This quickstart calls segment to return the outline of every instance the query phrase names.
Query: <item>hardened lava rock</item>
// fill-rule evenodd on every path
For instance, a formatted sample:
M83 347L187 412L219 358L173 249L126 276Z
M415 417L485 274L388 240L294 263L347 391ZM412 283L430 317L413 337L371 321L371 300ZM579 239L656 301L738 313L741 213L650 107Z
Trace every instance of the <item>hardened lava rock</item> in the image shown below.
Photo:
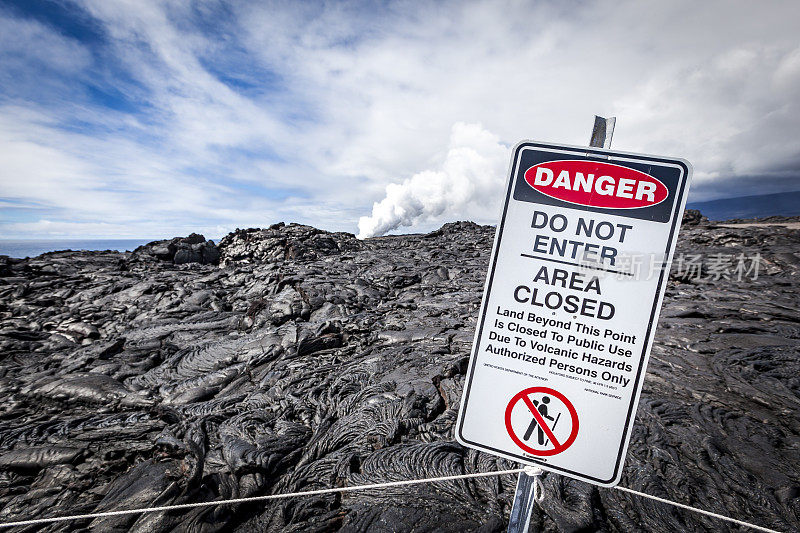
M702 224L707 224L708 220L699 210L691 209L685 209L683 213L682 220L682 227L690 226L694 226Z
M453 433L494 232L490 227L459 221L426 235L391 236L365 240L295 224L235 231L215 245L198 235L152 243L131 254L104 252L56 252L25 260L0 258L0 522L256 496L514 468L514 463L458 446ZM783 531L800 528L800 297L800 231L780 225L728 227L707 222L700 213L687 212L638 410L622 482L627 487ZM258 532L505 531L516 480L511 475L161 512L111 516L23 528L17 531ZM737 526L619 491L594 487L562 476L545 474L545 500L533 512L531 530L549 532L626 531L739 531Z
M177 264L197 263L204 264L219 264L220 253L213 241L207 241L203 235L193 233L187 237L181 237L165 240L155 241L139 247L132 254L133 260L153 261L153 260L170 262Z
M304 261L318 259L325 256L357 251L363 248L362 243L349 233L332 233L320 230L306 225L277 223L266 229L255 228L245 229L238 229L225 237L220 242L223 265L239 262L254 263L267 263L288 260Z

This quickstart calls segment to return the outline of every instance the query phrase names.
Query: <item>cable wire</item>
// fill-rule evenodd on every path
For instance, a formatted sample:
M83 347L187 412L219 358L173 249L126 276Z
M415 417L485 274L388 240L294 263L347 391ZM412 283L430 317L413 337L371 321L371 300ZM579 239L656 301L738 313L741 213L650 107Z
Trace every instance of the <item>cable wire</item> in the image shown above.
M226 505L295 497L364 490L385 488L435 482L513 474L523 472L524 468L516 468L507 470L475 473L422 479L406 480L366 485L362 485L267 495L222 500L160 506L74 515L0 523L0 528L40 524L76 520L80 520L140 513L177 510L220 505Z
M178 510L194 508L272 500L286 498L387 488L437 482L504 475L526 472L525 468L513 469L420 479L396 481L366 485L362 485L267 495L213 501L150 507L133 509L34 519L10 522L0 523L0 528L4 528L107 517L141 513ZM768 533L781 533L781 532L740 520L634 490L616 485L615 489L726 521ZM545 498L541 489L535 501L540 502Z
M776 530L771 529L715 513L687 505L644 493L625 487L616 486L615 489L630 493L664 503L685 509L740 525L749 527L761 531L769 533L781 533Z

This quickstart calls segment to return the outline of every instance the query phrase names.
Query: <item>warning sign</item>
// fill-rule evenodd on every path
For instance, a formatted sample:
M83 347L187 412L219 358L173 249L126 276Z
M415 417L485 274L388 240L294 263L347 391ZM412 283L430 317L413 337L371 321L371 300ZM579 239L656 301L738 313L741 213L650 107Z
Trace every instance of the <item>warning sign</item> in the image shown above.
M687 161L599 149L524 142L515 147L502 217L498 226L457 426L457 439L465 445L601 485L614 486L619 480L687 193L691 170Z
M537 456L548 456L557 454L568 448L576 439L579 426L577 412L569 400L557 391L544 387L531 387L520 392L513 397L506 408L505 417L506 428L512 440L524 451Z

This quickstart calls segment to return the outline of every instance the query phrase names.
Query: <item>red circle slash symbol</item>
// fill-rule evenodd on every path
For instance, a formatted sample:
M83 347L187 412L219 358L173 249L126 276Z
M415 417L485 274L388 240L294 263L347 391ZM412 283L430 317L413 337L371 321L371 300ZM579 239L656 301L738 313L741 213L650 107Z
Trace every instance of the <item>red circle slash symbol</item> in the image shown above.
M514 396L508 404L505 413L505 422L506 428L512 440L523 450L535 456L551 456L562 452L572 445L577 436L579 424L577 412L571 402L561 393L553 389L545 387L531 387L521 391ZM563 442L558 439L554 433L561 414L568 414L571 427L569 434ZM526 423L527 431L519 424L520 417L515 418L516 428L512 425L512 413L516 407L518 411L523 408L534 418L526 417L530 424ZM539 434L538 445L544 447L539 449L532 447L537 444L535 438L529 443L523 442L532 436L534 428L538 430ZM548 415L547 407L542 407L549 404L551 397L559 401L549 405L550 412L555 415L559 411L558 418ZM563 435L563 430L558 432Z

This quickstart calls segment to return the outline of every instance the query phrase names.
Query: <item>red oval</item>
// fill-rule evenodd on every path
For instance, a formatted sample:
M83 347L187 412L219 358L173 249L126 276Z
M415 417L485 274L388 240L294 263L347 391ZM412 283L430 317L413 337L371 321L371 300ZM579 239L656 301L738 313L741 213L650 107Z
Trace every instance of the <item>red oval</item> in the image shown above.
M650 175L631 168L597 161L575 160L559 160L537 164L527 169L524 176L527 183L534 189L548 196L571 203L587 206L614 209L633 209L653 206L663 201L668 197L669 191L661 181Z

